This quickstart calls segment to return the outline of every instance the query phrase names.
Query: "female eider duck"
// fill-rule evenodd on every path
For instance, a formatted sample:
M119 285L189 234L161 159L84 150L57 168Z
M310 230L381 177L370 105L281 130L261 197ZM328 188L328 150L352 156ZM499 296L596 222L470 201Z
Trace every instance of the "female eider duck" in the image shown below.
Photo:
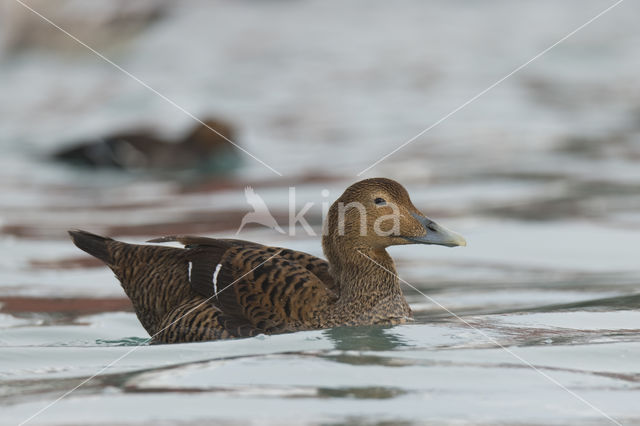
M115 273L132 302L138 318L155 343L193 342L334 327L347 325L396 324L410 321L412 314L400 288L393 261L385 249L389 246L411 244L434 244L452 247L466 245L464 238L427 218L413 205L405 188L393 180L382 178L362 180L350 186L330 208L322 241L326 261L306 253L247 241L189 236L171 236L155 239L149 242L181 242L184 248L128 244L79 230L70 232L73 242L81 249L105 262Z
M239 163L239 155L235 146L229 142L235 139L235 127L223 120L210 118L198 124L182 138L172 140L161 138L151 130L141 129L123 133L117 133L107 136L78 143L53 154L53 158L74 165L98 169L105 168L128 170L178 171L182 170L209 173L227 172Z

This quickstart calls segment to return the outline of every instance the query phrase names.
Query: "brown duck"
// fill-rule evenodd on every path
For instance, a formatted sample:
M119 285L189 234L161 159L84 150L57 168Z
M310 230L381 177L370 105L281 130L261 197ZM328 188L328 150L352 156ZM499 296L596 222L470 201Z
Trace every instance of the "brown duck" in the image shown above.
M247 241L189 236L172 236L155 239L149 242L180 241L186 248L128 244L82 231L69 231L74 243L81 249L105 262L115 273L132 302L139 320L156 343L190 342L279 333L347 325L393 324L410 321L412 314L400 288L393 261L386 250L388 246L410 244L434 244L448 246L466 245L464 238L427 218L413 205L405 188L395 181L383 178L362 180L350 186L330 208L322 241L326 261L306 253Z
M239 161L238 153L231 141L235 139L234 127L226 121L210 118L198 124L182 138L171 140L160 138L155 132L145 129L141 129L115 134L78 143L70 148L66 148L52 155L55 159L77 165L95 168L109 168L131 170L151 169L164 170L196 170L204 172L225 172L233 168Z

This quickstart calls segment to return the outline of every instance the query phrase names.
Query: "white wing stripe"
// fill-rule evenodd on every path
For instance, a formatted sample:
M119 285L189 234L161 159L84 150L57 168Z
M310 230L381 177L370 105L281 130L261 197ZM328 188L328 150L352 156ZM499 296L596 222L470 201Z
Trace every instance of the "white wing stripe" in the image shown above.
M214 290L214 294L217 295L218 291L217 290L217 278L220 270L222 266L222 264L217 264L215 271L212 278Z

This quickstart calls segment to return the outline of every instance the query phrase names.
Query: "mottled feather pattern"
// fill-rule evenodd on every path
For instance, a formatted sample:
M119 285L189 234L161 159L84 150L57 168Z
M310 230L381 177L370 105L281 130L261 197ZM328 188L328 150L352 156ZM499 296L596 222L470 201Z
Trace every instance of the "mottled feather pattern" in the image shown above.
M383 178L365 180L350 186L331 207L327 220L328 233L323 236L322 244L327 261L303 252L234 239L219 239L191 236L171 236L150 240L155 243L180 242L184 248L128 244L82 231L69 231L74 243L83 250L101 259L113 270L131 301L140 321L156 343L190 342L221 339L350 325L395 324L411 321L411 311L400 288L393 261L385 249L391 245L413 244L429 232L420 219L427 220L412 204L405 189L399 183ZM376 218L392 213L388 207L381 208L373 201L382 198L399 206L400 234L379 236L373 232ZM359 218L353 211L346 213L344 224L339 223L338 203L346 204L359 201L368 212L367 221L368 233L358 232Z
M156 342L169 343L252 336L257 334L290 331L305 328L315 328L314 311L304 308L310 306L323 306L325 302L336 298L331 280L326 286L311 270L326 274L327 266L320 260L308 254L236 240L217 240L207 239L197 244L193 240L188 249L128 244L105 238L105 243L112 260L109 265L121 282L127 295L132 301L139 320ZM218 265L218 293L214 293L213 276ZM303 266L296 264L296 260L302 261ZM189 277L189 264L191 264L191 277Z
M157 247L127 244L115 241L108 241L107 245L113 259L113 263L109 265L121 283L125 292L132 302L138 318L149 334L153 335L160 329L159 325L163 322L164 318L176 308L176 301L183 301L192 297L193 293L188 286L187 253L182 249L166 247Z
M208 272L192 277L192 288L206 298L211 298L212 303L221 309L227 324L233 324L238 330L239 335L277 332L302 328L304 324L312 325L315 310L308 307L323 307L335 296L328 286L306 268L289 259L296 257L294 252L282 253L283 249L254 245L245 248L240 244L236 244L225 252L224 256L219 260L220 267L217 282L222 283L216 296L210 283L212 268L209 264L201 268ZM199 260L194 260L194 270L200 269L199 262L206 262L207 256L201 256L207 250L200 246Z

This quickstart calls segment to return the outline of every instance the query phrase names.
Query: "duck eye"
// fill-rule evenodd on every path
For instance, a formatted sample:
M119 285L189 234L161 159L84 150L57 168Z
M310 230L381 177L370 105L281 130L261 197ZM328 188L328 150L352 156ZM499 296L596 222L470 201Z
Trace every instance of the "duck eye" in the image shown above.
M380 206L382 205L386 205L386 201L382 198L379 197L374 200L374 202L375 204Z

